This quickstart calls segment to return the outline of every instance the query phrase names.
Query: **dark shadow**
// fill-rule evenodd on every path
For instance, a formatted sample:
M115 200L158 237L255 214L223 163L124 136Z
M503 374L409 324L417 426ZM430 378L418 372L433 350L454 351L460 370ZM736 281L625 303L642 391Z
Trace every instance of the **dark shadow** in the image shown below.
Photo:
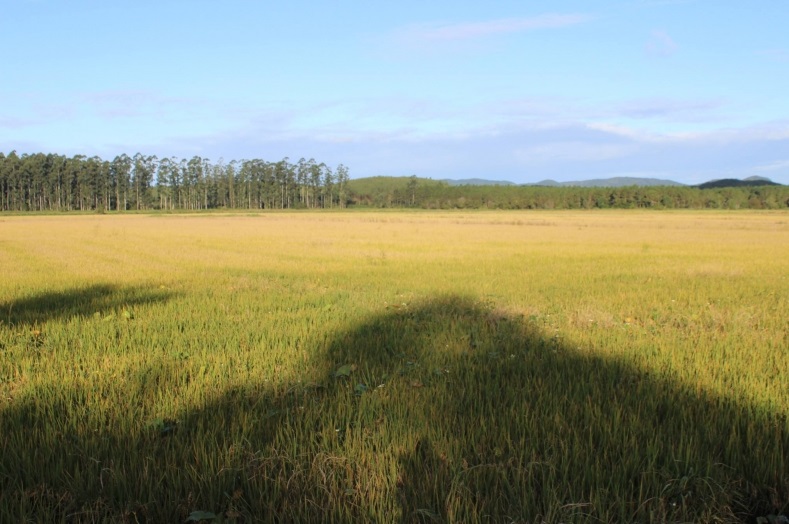
M156 390L178 391L199 378L173 357L132 373L120 384L101 391L87 391L56 385L34 398L14 399L0 411L3 457L0 468L0 517L11 513L49 521L183 522L195 509L213 512L232 522L755 522L757 516L789 512L789 428L782 414L708 395L659 376L567 346L532 322L461 297L447 297L386 312L319 345L307 376L274 385L252 384L219 392L192 411L155 419L143 399L156 397ZM128 420L109 420L90 407L96 394L128 407Z
M43 293L2 303L0 303L0 322L12 326L41 324L50 320L107 313L125 308L168 300L173 295L169 291L141 286L130 286L124 287L108 284L97 284L89 286L76 288L64 291L56 291Z

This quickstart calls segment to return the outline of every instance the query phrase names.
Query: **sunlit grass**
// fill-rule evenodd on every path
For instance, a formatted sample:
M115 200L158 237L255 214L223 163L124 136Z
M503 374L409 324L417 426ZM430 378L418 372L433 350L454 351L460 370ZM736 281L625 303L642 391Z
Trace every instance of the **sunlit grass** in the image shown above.
M227 520L520 521L524 522L727 521L789 512L789 391L786 371L789 367L789 214L778 212L635 212L279 213L244 215L70 216L0 217L0 439L0 521L182 521L199 509Z

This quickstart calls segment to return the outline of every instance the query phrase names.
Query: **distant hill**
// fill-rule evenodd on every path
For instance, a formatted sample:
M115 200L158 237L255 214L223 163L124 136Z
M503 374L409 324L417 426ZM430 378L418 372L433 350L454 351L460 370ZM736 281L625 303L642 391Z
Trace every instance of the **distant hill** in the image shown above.
M782 185L764 177L752 176L742 180L736 179L727 179L713 180L694 186L689 186L672 180L652 178L626 177L619 177L561 182L549 179L544 180L534 183L524 184L520 186L560 187L613 188L633 186L642 187L694 187L702 189L716 188L762 186L769 185L778 186ZM401 177L376 176L349 180L349 188L353 193L369 195L384 192L391 192L405 189L411 181L413 177ZM510 186L515 187L519 185L509 181L477 178L463 179L447 179L439 180L415 177L418 187L455 186Z
M684 184L669 180L650 178L624 177L615 177L613 178L563 182L547 179L536 183L522 184L520 185L528 186L568 187L572 186L581 187L614 187L637 186L683 186ZM358 193L368 193L374 190L402 189L412 179L408 177L397 177L375 176L366 178L352 179L349 183L349 188ZM433 186L443 184L450 186L516 186L520 184L505 180L492 180L479 178L461 179L447 179L437 180L426 178L416 178L419 186Z
M751 176L742 180L736 179L722 179L709 181L698 185L697 187L701 189L723 188L732 187L743 187L766 186L780 186L781 184L774 182L768 178L755 176Z
M626 177L614 177L605 179L595 179L580 181L559 182L552 180L545 180L532 184L525 184L532 186L565 187L569 186L582 187L604 187L649 186L683 186L684 184L669 180L650 178Z
M450 179L446 179L440 180L451 186L468 185L475 185L479 186L490 185L494 185L513 186L517 184L509 181L500 181L474 178L471 179L462 179L456 180Z

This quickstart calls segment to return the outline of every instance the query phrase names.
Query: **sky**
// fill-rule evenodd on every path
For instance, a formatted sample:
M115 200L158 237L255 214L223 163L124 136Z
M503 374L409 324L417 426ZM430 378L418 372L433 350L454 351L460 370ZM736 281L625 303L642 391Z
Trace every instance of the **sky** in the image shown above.
M562 181L629 176L668 179L694 185L711 179L761 176L789 185L789 1L765 0L473 1L378 1L128 0L0 0L0 152L97 155L108 160L121 153L218 160L306 158L349 167L351 177L415 175L437 179L481 178L526 183L550 179Z

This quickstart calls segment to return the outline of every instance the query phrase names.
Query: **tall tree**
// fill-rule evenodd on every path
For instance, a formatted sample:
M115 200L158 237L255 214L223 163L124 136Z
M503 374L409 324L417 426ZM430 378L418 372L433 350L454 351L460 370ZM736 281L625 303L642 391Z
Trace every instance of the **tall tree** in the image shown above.
M407 186L408 193L410 197L410 205L413 206L415 205L416 195L416 191L418 184L418 180L416 175L412 175L409 179Z
M132 160L129 156L124 153L114 158L111 165L111 169L113 185L115 192L115 204L114 208L119 211L123 211L127 210L128 194L131 180Z
M149 207L150 190L154 177L158 163L158 158L155 156L145 156L138 152L133 158L133 175L132 182L135 200L135 207L137 210L146 209Z
M323 184L323 208L327 207L327 199L328 201L328 207L333 208L334 192L334 177L331 169L325 164L321 163Z
M336 174L336 180L338 192L338 202L341 209L346 207L348 198L347 187L349 180L349 173L348 168L341 163L337 166L335 174Z

